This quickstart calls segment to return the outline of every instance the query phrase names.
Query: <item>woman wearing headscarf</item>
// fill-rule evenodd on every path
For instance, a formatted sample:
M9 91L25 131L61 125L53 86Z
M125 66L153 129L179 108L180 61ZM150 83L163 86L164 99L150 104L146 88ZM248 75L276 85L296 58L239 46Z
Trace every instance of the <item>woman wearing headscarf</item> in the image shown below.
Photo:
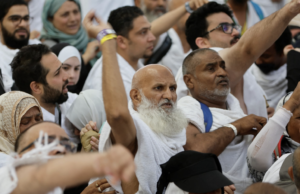
M56 54L58 58L62 64L62 69L66 72L68 73L68 79L69 83L68 85L68 89L70 92L79 94L81 91L90 70L90 66L88 66L84 65L83 61L79 52L75 47L67 43L59 43L52 47L51 46L51 51Z
M41 108L37 100L32 96L26 93L18 91L9 92L4 94L0 96L0 167L1 165L1 161L3 162L4 158L6 158L8 154L14 152L14 148L16 139L17 139L18 135L34 124L43 120Z
M46 0L44 6L42 18L43 24L43 29L41 33L41 41L47 46L51 47L58 43L68 43L72 46L76 47L82 55L83 60L85 65L90 64L94 64L96 60L100 57L101 53L99 51L99 45L98 41L93 41L89 42L89 38L85 30L81 24L81 8L79 0Z
M74 134L77 134L78 136L82 128L86 128L91 129L84 133L81 133L80 137L83 149L86 151L90 151L93 147L93 150L98 150L99 129L100 129L102 125L106 120L106 116L102 96L102 92L95 90L88 90L82 91L69 109L66 115L67 119L71 122L75 130ZM93 143L91 143L91 139Z
M283 155L289 153L293 153L298 146L300 146L300 133L299 129L300 123L300 84L299 82L294 92L286 94L279 102L276 109L274 116L270 118L268 122L261 130L250 145L247 153L249 165L249 169L254 178L257 182L262 180L265 173L272 165L275 161Z

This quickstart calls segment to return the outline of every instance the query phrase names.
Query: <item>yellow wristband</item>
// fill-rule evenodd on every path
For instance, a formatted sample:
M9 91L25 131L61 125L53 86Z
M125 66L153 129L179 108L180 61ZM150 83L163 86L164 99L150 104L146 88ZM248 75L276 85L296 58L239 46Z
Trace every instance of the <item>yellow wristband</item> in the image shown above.
M101 39L101 43L102 45L105 41L113 39L117 37L115 34L109 34L105 36Z

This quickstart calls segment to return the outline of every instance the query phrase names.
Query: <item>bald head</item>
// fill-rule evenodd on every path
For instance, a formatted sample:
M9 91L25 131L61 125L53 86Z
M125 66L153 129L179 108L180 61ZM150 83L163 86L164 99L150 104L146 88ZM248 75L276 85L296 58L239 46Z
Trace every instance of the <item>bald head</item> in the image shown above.
M157 79L161 80L165 76L169 77L167 78L173 77L175 81L175 79L171 71L166 67L162 65L156 64L151 64L153 65L148 65L138 70L134 75L132 82L132 89L141 89L149 84L149 80L150 81Z
M18 153L31 143L40 137L39 136L40 131L42 131L48 134L48 136L52 136L63 137L68 138L68 136L64 130L58 125L56 123L48 122L41 122L32 126L19 135L18 140L17 138L15 149Z
M206 48L202 48L204 49L199 49L195 50L192 52L184 59L182 69L183 75L190 74L194 75L196 66L201 65L203 62L203 66L207 61L209 64L209 61L210 58L219 56L219 55L216 51ZM204 58L207 59L209 59L208 60L204 60Z
M255 183L248 187L244 193L245 194L258 194L256 193L263 194L287 194L281 189L280 188L268 183Z

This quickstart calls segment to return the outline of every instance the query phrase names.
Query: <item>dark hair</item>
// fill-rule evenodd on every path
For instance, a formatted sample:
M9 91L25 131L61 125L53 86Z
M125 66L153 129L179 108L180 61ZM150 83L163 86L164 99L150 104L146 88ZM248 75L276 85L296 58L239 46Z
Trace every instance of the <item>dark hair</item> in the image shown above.
M208 39L208 35L204 36L204 35L207 31L208 25L208 23L206 19L209 15L216 13L224 12L226 14L231 18L232 18L232 12L226 4L221 5L215 2L210 2L195 10L190 16L186 22L186 34L187 40L192 50L198 49L198 47L195 42L196 38L199 37L207 37Z
M0 20L2 21L3 19L9 11L9 10L12 6L19 5L24 5L28 7L28 4L23 0L0 0Z
M285 47L286 46L292 43L292 35L289 28L287 27L281 35L276 41L274 45L275 45L275 49L278 54L284 53L283 52L283 51Z
M35 82L47 85L46 76L48 74L49 70L44 68L40 62L44 54L45 55L51 53L50 49L46 46L42 44L37 44L39 45L31 45L21 48L14 58L11 63L13 78L17 87L22 91L27 93L32 94L32 92L30 86L31 82L35 81Z
M114 30L115 30L117 35L120 35L125 37L128 38L129 31L133 29L133 23L134 19L140 16L144 15L140 8L139 8L135 6L123 6L125 7L121 7L112 11L111 11L108 21L112 26Z

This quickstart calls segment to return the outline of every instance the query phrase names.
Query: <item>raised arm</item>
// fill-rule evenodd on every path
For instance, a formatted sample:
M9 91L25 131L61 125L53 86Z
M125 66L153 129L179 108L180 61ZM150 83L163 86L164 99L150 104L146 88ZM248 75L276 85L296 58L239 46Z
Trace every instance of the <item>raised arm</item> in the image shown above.
M137 144L136 135L136 131L134 123L132 118L129 112L128 105L128 101L126 95L125 88L122 80L117 58L116 49L116 43L115 39L111 39L106 41L102 44L103 68L102 73L102 83L103 99L106 113L107 121L112 128L112 132L114 143L118 143L123 145L133 152L136 148ZM83 23L90 37L96 38L98 33L104 29L111 29L111 26L102 21L95 16L94 12L89 12L84 19ZM98 25L93 25L92 19L97 19Z
M226 64L226 68L228 72L229 76L231 88L235 86L242 78L244 74L254 61L266 50L278 39L292 18L293 19L300 11L300 4L299 0L293 0L280 10L259 22L249 29L246 32L238 42L237 44L230 48L220 51L221 57L225 60Z
M232 128L226 127L222 127L218 129L211 132L205 133L201 133L200 130L190 123L186 130L187 142L185 146L184 145L185 150L192 150L204 153L212 153L216 155L220 155L228 145L232 142L235 137L235 135ZM249 115L232 123L237 129L237 135L247 135L251 134L256 135L257 131L251 128L255 127L260 130L266 122L266 118L260 117L253 115Z
M262 129L254 140L250 145L248 149L247 155L249 159L250 164L255 170L263 172L267 171L273 163L273 159L272 154L274 150L285 130L288 123L293 115L294 110L299 107L300 103L299 104L300 94L300 85L299 82L294 92L290 98L283 106L283 107L276 111L274 115Z
M107 175L113 175L115 183L119 178L127 182L134 173L135 168L132 154L128 150L121 146L115 146L106 153L82 154L67 155L67 156L60 158L51 160L44 164L36 165L28 165L17 168L18 183L12 194L21 194L44 193L51 192L54 188L59 187L63 188L75 186L86 182L90 179L95 177Z
M167 31L175 25L181 17L183 17L187 12L184 4L176 9L167 13L155 20L151 23L151 32L152 32L154 36L158 37L162 34ZM190 0L189 3L191 9L194 10L195 10L200 7L206 3L208 3L208 0Z

